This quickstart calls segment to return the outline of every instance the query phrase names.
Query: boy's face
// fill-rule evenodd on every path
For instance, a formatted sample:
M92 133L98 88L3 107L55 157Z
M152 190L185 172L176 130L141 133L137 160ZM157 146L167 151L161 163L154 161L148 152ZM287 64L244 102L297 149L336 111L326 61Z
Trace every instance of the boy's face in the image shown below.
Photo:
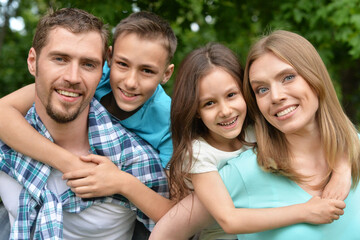
M138 37L135 33L124 33L119 36L114 44L114 48L111 61L109 61L111 70L110 75L110 82L114 97L119 108L124 111L129 112L135 111L145 103L154 93L159 83L163 84L167 82L171 76L174 68L173 64L168 65L167 63L168 53L161 43L161 40L147 39Z

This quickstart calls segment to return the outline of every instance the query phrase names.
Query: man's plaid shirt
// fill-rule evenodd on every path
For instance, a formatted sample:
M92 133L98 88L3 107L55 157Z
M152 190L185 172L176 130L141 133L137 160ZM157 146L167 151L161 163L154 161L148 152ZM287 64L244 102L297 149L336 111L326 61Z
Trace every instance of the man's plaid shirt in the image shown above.
M19 197L19 206L17 218L12 228L11 239L30 239L30 233L35 226L34 239L62 239L62 211L78 213L94 204L98 204L104 202L116 203L136 211L138 220L145 224L149 229L153 229L154 223L130 202L122 196L116 195L109 197L98 198L86 201L79 198L69 189L59 196L57 196L47 188L46 183L51 171L51 167L43 164L28 157L16 152L0 141L0 170L17 180L24 187ZM167 179L160 162L158 155L149 144L134 134L123 128L118 122L118 120L111 116L97 100L93 99L90 105L88 124L89 143L91 148L91 152L95 154L106 156L112 160L120 169L135 176L143 183L147 186L165 197L168 197L168 190ZM50 134L42 123L33 106L29 111L26 118L33 127L44 136L52 141Z

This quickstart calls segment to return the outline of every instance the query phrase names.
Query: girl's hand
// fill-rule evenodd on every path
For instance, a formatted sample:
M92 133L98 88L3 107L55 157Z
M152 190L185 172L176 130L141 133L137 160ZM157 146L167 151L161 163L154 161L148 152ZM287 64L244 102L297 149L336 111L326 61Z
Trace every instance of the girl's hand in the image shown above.
M339 200L331 199L321 199L321 198L316 196L316 197L311 198L308 202L304 203L305 211L305 222L313 224L320 224L331 223L335 220L339 219L340 215L344 214L343 208L344 209L346 205L343 201Z
M348 161L348 158L344 155L341 160L339 160L335 167L335 169L333 170L331 178L328 183L325 187L323 192L322 194L322 198L333 199L341 200L345 200L349 193L351 186L351 167Z
M80 157L80 159L86 162L92 162L98 165L94 168L90 168L73 171L64 174L62 179L68 180L67 184L75 194L79 197L84 198L88 198L104 196L109 196L118 193L119 183L123 177L125 177L129 174L122 171L113 163L107 158L102 156L96 155L90 154L92 155L84 156Z

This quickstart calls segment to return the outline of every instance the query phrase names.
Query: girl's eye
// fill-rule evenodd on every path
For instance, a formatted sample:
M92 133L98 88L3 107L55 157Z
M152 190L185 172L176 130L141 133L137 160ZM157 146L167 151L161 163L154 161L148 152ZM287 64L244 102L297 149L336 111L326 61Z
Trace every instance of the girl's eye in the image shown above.
M231 93L227 95L229 96L228 97L230 98L235 96L237 94L235 93Z
M213 101L209 101L204 104L205 107L213 105L215 103Z

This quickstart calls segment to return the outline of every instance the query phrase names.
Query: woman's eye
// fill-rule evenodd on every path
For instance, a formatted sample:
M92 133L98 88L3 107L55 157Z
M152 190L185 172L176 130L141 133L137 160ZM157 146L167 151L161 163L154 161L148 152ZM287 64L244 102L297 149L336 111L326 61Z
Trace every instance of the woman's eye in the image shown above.
M256 92L259 94L263 94L267 92L268 88L262 87L260 88L258 88Z
M287 75L284 79L284 81L288 81L293 79L294 77L295 79L295 75L293 74L289 75Z

